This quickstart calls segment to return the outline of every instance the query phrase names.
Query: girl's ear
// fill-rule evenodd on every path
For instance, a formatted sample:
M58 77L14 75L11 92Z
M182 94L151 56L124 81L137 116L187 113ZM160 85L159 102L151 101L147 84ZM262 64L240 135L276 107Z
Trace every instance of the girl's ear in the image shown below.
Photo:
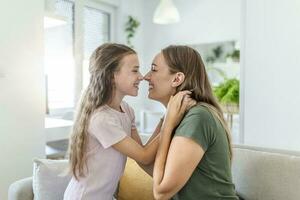
M115 87L116 74L114 73L112 77L111 82L112 86Z
M174 77L172 83L172 87L177 87L181 85L185 79L185 77L184 73L180 72L177 72Z

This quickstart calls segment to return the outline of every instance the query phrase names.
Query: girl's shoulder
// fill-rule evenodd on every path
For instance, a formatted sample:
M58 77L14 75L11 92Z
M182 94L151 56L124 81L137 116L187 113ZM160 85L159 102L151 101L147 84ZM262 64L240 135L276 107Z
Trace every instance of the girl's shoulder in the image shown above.
M125 109L123 111L127 113L131 113L130 114L135 111L133 109L127 102L123 101L122 100L121 105L122 109Z
M96 118L100 120L104 120L112 117L110 115L109 109L108 107L104 105L105 106L102 106L98 108L92 113L90 118L92 122Z
M130 110L128 109L133 110L133 109L126 101L122 101L121 103L121 107L125 109L127 109Z
M131 120L134 120L135 118L135 114L133 109L127 102L123 101L121 102L121 106L124 112L128 114Z

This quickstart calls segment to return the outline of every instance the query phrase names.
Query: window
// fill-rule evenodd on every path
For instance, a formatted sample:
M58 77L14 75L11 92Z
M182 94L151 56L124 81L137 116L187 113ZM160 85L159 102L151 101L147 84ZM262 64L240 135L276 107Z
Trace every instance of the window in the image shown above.
M109 26L110 22L110 15L107 13L103 11L85 6L84 9L84 56L85 58L89 57L94 50L96 48L100 45L110 40Z
M56 11L57 15L64 16L67 21L66 24L45 29L45 53L44 60L47 85L47 96L48 108L51 112L51 110L74 107L74 65L75 65L73 53L74 45L74 3L70 1L64 0L60 0L55 3Z
M90 1L84 1L84 4L80 3L77 5L77 1L69 0L56 0L55 7L56 14L66 17L67 24L53 27L45 29L45 54L44 59L46 80L47 102L47 110L49 110L51 116L63 115L65 111L73 110L81 89L88 84L89 79L88 66L90 56L96 47L113 39L112 30L114 18L114 8L105 4L97 3Z
M238 41L223 41L219 42L210 43L202 44L196 44L191 46L199 51L205 63L206 68L208 76L214 88L215 94L221 105L225 115L225 119L226 119L232 134L232 139L233 143L239 143L240 139L240 129L239 100L239 91L240 69L240 65L239 60L240 56L239 43Z
M102 8L97 8L88 6L84 6L84 49L83 54L84 52L83 71L83 85L84 87L88 85L89 79L89 74L88 69L89 63L89 59L91 55L96 48L102 44L111 40L111 15L112 15L110 11L106 9Z

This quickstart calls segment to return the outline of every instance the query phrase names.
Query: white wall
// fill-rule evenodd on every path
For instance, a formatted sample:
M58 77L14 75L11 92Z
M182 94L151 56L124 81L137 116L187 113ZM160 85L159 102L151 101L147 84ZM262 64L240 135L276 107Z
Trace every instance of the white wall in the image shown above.
M145 38L144 36L145 30L147 25L144 20L144 11L143 9L144 1L140 0L120 0L119 6L117 8L117 29L116 42L122 43L126 44L125 23L126 24L129 14L134 17L140 22L140 24L134 37L132 40L133 45L138 54L141 68L142 71L145 64L144 59L144 42ZM139 123L140 119L140 110L144 109L144 101L147 97L147 93L146 95L147 90L141 88L146 88L146 84L143 80L140 85L139 95L136 97L131 97L127 96L124 100L134 107L136 118L136 122Z
M296 150L300 150L300 81L299 77L300 71L300 58L299 54L300 42L300 0L294 0L282 1L278 0L243 0L242 6L243 14L242 24L244 24L242 38L242 46L241 53L243 62L241 78L242 82L242 98L241 107L245 110L242 110L244 127L244 140L245 144L277 148Z
M162 25L154 24L152 21L153 14L159 2L158 0L150 1L144 0L144 22L146 25L144 31L144 37L145 67L145 71L149 70L153 57L163 48L171 44L196 44L221 41L234 40L239 40L240 34L240 0L225 0L227 1L219 0L188 0L184 1L180 0L173 0L181 16L181 20L179 23L167 25ZM161 107L156 103L148 101L147 106L153 109L161 109Z
M32 161L33 157L44 157L44 117L44 93L43 62L43 12L44 6L43 1L39 0L23 1L11 0L9 1L1 1L0 14L0 77L0 155L1 160L0 169L0 199L7 199L7 192L9 184L18 179L30 176L32 175Z
M161 25L153 24L152 20L153 14L159 2L158 0L149 1L147 0L121 0L117 2L116 10L117 14L116 37L116 42L126 43L124 28L128 15L132 15L139 20L141 24L133 40L135 48L139 55L142 74L144 74L150 69L150 65L155 54L159 52L164 47L170 44L180 43L183 44L194 44L230 40L239 40L240 35L240 0L227 0L226 2L221 0L190 0L184 1L176 0L174 1L181 15L181 22L173 25ZM148 83L144 81L140 84L140 88L138 97L126 97L125 99L129 104L134 106L136 117L136 121L140 121L140 111L144 109L161 111L165 110L160 104L147 98L148 92Z

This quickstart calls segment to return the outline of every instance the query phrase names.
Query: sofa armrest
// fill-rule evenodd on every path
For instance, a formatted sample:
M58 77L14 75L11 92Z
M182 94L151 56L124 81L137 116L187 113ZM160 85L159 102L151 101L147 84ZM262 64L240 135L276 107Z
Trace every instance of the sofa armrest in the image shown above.
M11 184L8 191L8 200L33 200L34 194L33 196L32 181L32 177L28 177L17 181Z

